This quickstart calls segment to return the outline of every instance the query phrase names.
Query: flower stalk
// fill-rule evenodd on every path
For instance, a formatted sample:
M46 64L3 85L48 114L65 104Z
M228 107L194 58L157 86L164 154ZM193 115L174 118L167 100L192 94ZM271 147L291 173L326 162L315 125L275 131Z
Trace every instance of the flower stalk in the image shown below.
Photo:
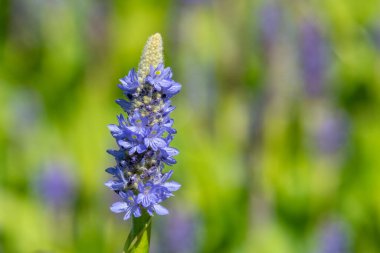
M149 252L152 218L147 212L144 212L141 217L135 218L137 217L132 217L132 228L124 246L124 253L144 253Z

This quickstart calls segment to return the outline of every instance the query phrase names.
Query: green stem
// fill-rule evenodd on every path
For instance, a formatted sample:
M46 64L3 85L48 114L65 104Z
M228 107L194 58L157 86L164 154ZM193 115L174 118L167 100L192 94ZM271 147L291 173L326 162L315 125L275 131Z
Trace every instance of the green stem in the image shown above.
M145 210L139 218L132 217L132 228L130 233L125 243L124 248L124 253L149 253L150 238L152 218Z

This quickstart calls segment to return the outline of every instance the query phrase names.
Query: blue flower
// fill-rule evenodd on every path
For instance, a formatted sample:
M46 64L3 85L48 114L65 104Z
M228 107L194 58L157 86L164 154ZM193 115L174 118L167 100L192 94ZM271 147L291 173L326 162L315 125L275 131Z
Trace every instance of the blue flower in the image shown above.
M164 68L164 64L159 64L156 69L151 66L150 71L150 72L146 78L145 81L147 83L154 86L154 88L158 91L162 91L165 96L166 100L172 97L178 93L181 89L181 85L171 79L172 75L171 69L169 68Z
M169 115L173 110L174 112L175 107L171 105L171 101L169 100L165 102L163 107L162 109L162 113L163 117L165 117Z
M128 132L127 133L127 128L124 117L121 113L117 118L118 118L119 124L119 126L112 124L108 125L108 127L113 137L118 140L126 137Z
M178 83L175 82L171 83L170 87L166 88L164 92L166 94L166 98L168 99L179 93L181 89L181 85Z
M141 215L140 207L137 203L136 198L132 191L128 191L125 193L121 191L120 190L119 195L123 200L122 202L117 202L113 204L110 208L111 211L117 213L126 212L125 217L124 215L124 220L128 220L131 217L132 213L134 217L140 217Z
M163 122L165 122L162 126L163 129L170 134L175 134L176 132L177 131L173 128L172 127L174 122L173 119L171 119L167 117L163 119Z
M144 145L142 136L137 134L129 133L127 136L126 140L120 140L117 142L119 146L127 150L129 150L128 152L130 156L136 152L140 154L147 150L147 147Z
M120 191L124 189L127 184L127 180L125 178L121 169L119 168L109 168L105 171L113 175L115 179L114 180L110 180L105 183L106 186L115 191Z
M164 139L161 138L162 135L164 131L159 125L155 125L151 128L146 130L144 138L144 143L146 147L147 148L151 147L154 151L156 151L160 148L164 148L167 144Z
M157 184L162 186L166 188L170 193L174 191L176 191L182 186L178 183L173 181L167 182L167 181L171 176L173 172L171 169L169 172L164 174L161 178L154 180L154 184L158 185ZM178 155L178 150L177 153ZM171 194L170 196L172 196Z
M118 99L117 98L116 103L120 105L123 110L128 113L132 108L132 103L127 101L123 99Z
M118 85L121 90L129 92L136 90L139 85L138 80L137 74L133 68L128 74L128 75L120 79L121 84Z
M107 150L107 154L108 153L113 156L115 156L113 157L117 160L115 161L119 161L123 159L124 159L125 155L125 150L121 149L122 150Z
M176 163L176 160L172 157L179 154L179 151L177 149L169 147L165 147L161 149L161 153L160 151L162 161L169 165L172 165Z
M137 201L138 203L143 205L145 208L151 205L158 204L156 203L160 202L160 198L157 193L158 193L158 188L154 186L151 182L147 182L144 186L141 182L138 187L139 193L137 197Z
M130 126L127 127L131 132L142 135L146 130L148 123L148 118L144 117L142 117L138 111L135 111L134 113L129 119Z
M155 69L152 65L150 68L150 72L148 76L146 77L145 81L150 84L154 86L154 87L157 91L161 91L161 89L166 89L172 86L172 85L174 81L170 79L172 78L172 73L170 68L164 68L164 66L161 62Z
M147 182L145 185L139 184L139 192L140 192L137 197L137 203L141 204L147 211L151 216L155 212L159 215L166 215L170 212L167 209L162 206L158 204L167 198L167 194L170 194L165 192L169 191L164 187L157 185L155 185L151 182Z

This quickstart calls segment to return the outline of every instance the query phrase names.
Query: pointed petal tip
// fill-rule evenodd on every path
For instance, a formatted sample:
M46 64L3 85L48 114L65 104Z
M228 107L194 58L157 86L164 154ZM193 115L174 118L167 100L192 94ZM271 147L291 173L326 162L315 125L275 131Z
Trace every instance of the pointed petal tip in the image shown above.
M169 210L162 206L163 205L155 204L154 207L155 212L159 215L167 215L169 214Z

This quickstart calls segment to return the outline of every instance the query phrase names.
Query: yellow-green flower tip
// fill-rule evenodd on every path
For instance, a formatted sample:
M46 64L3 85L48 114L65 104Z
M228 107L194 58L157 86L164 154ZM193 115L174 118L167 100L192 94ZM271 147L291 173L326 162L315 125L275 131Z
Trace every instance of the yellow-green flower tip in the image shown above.
M138 77L139 83L142 83L146 76L149 74L151 65L156 68L158 64L163 63L163 44L161 34L157 33L151 36L150 36L145 45L141 58L138 69Z

